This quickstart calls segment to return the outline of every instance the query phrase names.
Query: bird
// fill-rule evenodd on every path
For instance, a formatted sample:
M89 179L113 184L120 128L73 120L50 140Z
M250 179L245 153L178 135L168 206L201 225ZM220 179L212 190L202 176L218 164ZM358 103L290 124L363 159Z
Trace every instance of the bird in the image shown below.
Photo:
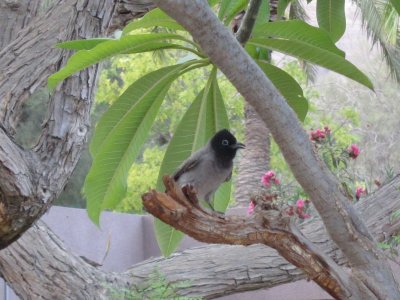
M181 164L173 174L172 177L182 189L185 186L190 186L194 188L197 198L205 200L212 210L215 211L211 201L214 193L222 183L230 180L232 173L233 165L233 161L236 155L238 149L244 149L245 145L237 141L234 135L228 129L222 129L213 136L204 147L195 152Z

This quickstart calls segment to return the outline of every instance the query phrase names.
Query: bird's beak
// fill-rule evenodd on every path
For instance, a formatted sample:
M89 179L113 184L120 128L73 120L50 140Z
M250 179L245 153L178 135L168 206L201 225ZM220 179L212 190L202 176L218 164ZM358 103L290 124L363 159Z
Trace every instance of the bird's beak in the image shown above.
M236 144L232 145L232 148L237 149L244 149L245 147L246 146L242 143L238 142Z

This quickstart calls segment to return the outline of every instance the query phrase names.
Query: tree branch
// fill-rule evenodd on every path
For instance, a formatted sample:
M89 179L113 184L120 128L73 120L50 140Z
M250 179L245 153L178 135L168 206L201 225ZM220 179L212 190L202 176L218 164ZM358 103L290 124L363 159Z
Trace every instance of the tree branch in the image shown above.
M157 5L189 31L215 65L217 65L247 101L252 105L266 124L275 140L279 146L294 175L309 196L322 218L330 235L348 258L353 270L361 274L366 274L365 283L371 287L377 284L383 287L382 298L400 298L400 293L387 261L376 246L367 228L342 192L338 181L316 154L307 134L301 126L294 112L288 105L271 82L230 33L221 23L211 10L206 1L198 0L155 0Z
M163 179L166 189L166 193L160 193L154 190L142 196L143 204L147 211L164 222L200 241L208 243L239 245L265 244L277 250L282 257L301 269L320 286L336 299L350 299L371 298L372 296L358 279L340 269L333 261L304 237L296 228L289 217L282 214L277 206L269 200L257 200L254 217L227 216L218 214L214 212L208 212L201 208L193 190L184 186L182 191L175 181L166 175ZM357 295L354 290L354 286L358 286ZM350 285L353 291L347 290Z
M243 45L247 42L250 37L252 31L255 23L258 12L262 2L262 0L250 0L245 14L243 18L240 26L238 31L236 35L236 37L239 43Z

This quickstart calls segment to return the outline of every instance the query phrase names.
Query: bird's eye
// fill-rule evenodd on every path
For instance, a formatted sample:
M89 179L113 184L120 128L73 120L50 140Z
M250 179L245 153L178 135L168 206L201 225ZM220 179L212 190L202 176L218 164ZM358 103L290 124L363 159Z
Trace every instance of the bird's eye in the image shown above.
M222 145L226 146L229 145L229 141L225 139L223 140L222 141Z

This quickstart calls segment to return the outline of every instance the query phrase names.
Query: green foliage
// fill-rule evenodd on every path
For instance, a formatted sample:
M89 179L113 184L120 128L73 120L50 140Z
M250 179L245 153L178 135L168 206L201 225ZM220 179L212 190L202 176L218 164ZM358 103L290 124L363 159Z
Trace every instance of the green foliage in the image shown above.
M93 157L93 165L85 181L84 192L87 198L87 205L90 218L97 224L99 223L99 216L102 209L110 209L115 208L126 192L126 179L129 169L139 152L146 138L167 91L172 82L187 65L177 65L166 67L150 73L133 83L110 108L102 117L97 127L91 143L90 150Z
M300 121L304 121L308 111L308 103L306 98L304 97L302 88L300 86L290 75L281 69L270 64L264 61L256 61L260 67L286 100L291 107L296 113Z
M164 154L164 149L157 146L145 148L143 154L131 167L127 180L127 191L126 195L114 210L126 212L143 213L142 209L143 207L141 199L141 195L146 191L156 186L159 170Z
M48 86L50 90L54 89L57 84L61 81L74 73L99 62L103 60L119 54L131 54L163 49L183 49L197 53L199 53L193 49L169 42L171 40L191 42L181 35L164 33L152 33L150 34L142 34L125 36L118 39L100 42L95 46L89 50L84 49L79 51L70 57L65 67L60 70L48 78ZM85 45L89 42L83 41L84 45Z
M139 20L135 20L127 25L123 30L123 36L133 31L138 29L151 28L157 26L162 26L162 27L174 30L184 30L181 25L158 8L156 8L149 12Z
M157 270L154 270L146 281L139 286L133 286L132 289L120 288L116 288L112 286L108 285L104 285L107 289L109 293L110 299L118 299L141 300L172 300L170 299L179 300L200 300L200 297L189 297L179 296L177 293L178 290L190 286L190 281L185 281L178 283L170 283L164 275Z
M228 114L238 137L242 139L243 103L228 82L214 67L210 74L206 69L195 71L196 75L183 74L193 69L207 66L210 62L205 57L200 48L176 22L159 9L155 9L142 18L131 23L125 28L121 39L97 39L61 43L59 47L78 50L69 60L64 68L49 78L48 85L51 90L62 80L76 72L106 59L106 71L100 76L105 83L97 95L97 101L112 104L97 126L90 148L94 161L85 182L84 191L88 201L88 214L98 224L101 209L118 209L140 211L139 195L154 184L157 165L163 156L156 187L162 190L161 181L162 175L170 173L191 153L202 146L218 129L228 127ZM309 108L307 103L308 91L303 92L298 83L285 72L264 61L268 56L269 50L277 50L328 68L372 88L372 84L366 76L344 58L344 53L335 46L329 33L322 29L316 28L299 21L268 23L268 1L264 0L262 10L258 16L253 37L248 44L264 71L275 84L301 119L305 118ZM159 222L156 226L157 237L164 254L169 255L179 243L180 234ZM222 1L219 6L215 1L210 1L210 5L219 9L218 16L227 25L235 15L246 7L248 0ZM227 183L216 194L214 207L223 212L228 205L232 187ZM164 61L175 65L158 69L165 64L154 63L146 64L150 56L149 52L160 55L160 50L172 49L174 54L162 55ZM130 56L114 57L122 54L135 54L141 62L132 67ZM170 140L165 153L159 147ZM280 1L281 9L290 1ZM200 88L206 79L207 83L204 89ZM168 33L172 30L180 33ZM133 184L133 177L137 183Z
M278 5L277 11L278 15L278 17L283 17L285 12L285 11L289 5L291 1L294 1L292 0L279 0Z
M57 47L62 49L77 50L89 50L102 43L109 41L113 40L112 39L106 38L94 38L96 39L80 40L76 40L63 42L56 45Z
M247 5L248 0L222 0L220 6L218 14L218 18L223 21L225 25L228 25L233 18L241 11L245 9Z
M390 0L390 2L393 6L397 12L397 14L399 14L400 16L400 1L398 0Z
M317 18L319 26L327 31L334 42L338 41L342 37L344 33L346 28L345 5L345 0L318 0L316 9L317 11Z
M280 52L296 57L299 59L310 62L334 71L358 82L373 90L373 85L366 75L365 75L357 68L343 57L343 52L336 47L330 38L326 31L308 25L302 21L294 20L295 21L272 22L259 27L253 38L249 40L248 44L258 47Z

